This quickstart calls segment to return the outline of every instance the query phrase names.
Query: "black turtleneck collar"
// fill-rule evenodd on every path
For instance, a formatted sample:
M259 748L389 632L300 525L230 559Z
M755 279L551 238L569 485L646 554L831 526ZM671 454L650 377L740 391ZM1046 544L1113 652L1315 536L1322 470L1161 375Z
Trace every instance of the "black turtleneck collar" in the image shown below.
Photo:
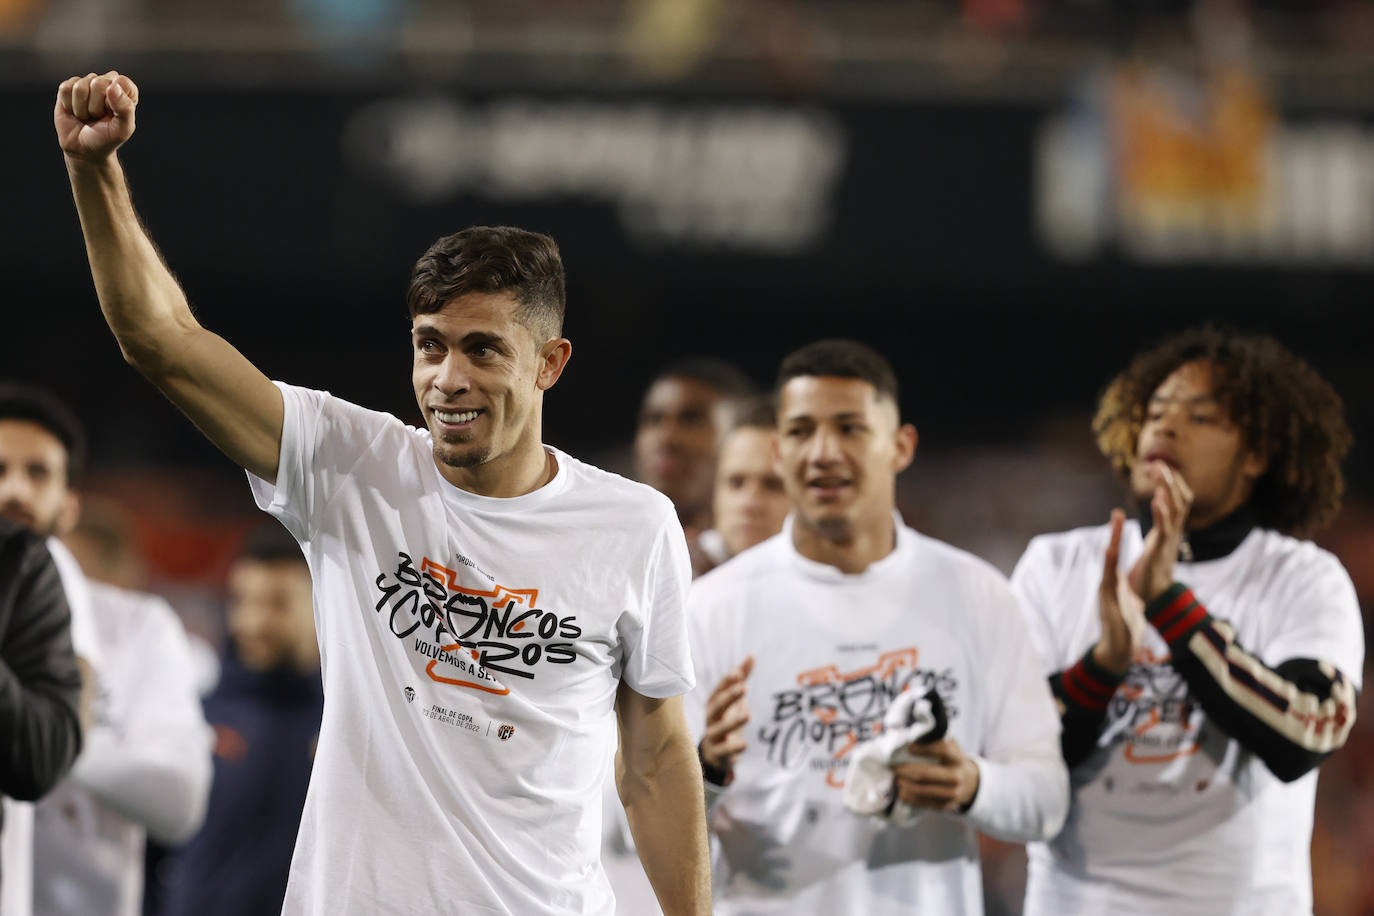
M1205 529L1186 531L1179 547L1178 562L1199 562L1217 559L1228 555L1239 545L1259 523L1258 513L1248 501L1237 509ZM1138 516L1142 534L1147 536L1154 523L1148 501Z

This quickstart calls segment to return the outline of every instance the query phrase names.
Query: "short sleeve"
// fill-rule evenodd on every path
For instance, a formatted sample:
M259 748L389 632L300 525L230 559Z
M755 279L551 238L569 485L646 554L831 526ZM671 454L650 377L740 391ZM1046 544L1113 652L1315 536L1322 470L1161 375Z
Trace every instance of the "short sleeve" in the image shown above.
M334 397L330 393L274 382L283 394L284 416L279 461L275 485L248 472L249 483L258 507L279 520L300 541L310 541L316 530L319 515L344 479L368 453L376 439L391 424L399 425L400 421L389 415L366 409Z
M1279 602L1275 609L1284 623L1264 647L1252 647L1266 665L1274 667L1290 659L1307 658L1331 663L1360 690L1364 657L1364 631L1357 595L1348 573L1334 556L1309 544L1299 557L1298 574L1288 577L1289 584L1282 590Z
M687 633L686 602L691 572L685 536L671 510L657 532L646 563L645 582L640 594L643 605L622 617L623 680L633 689L646 697L663 698L685 694L695 683Z
M1068 667L1075 659L1067 658L1058 645L1055 636L1054 618L1055 610L1063 599L1055 594L1053 584L1055 577L1052 547L1045 539L1038 537L1032 539L1016 565L1010 578L1010 585L1020 612L1030 644L1040 664L1041 672L1048 677Z

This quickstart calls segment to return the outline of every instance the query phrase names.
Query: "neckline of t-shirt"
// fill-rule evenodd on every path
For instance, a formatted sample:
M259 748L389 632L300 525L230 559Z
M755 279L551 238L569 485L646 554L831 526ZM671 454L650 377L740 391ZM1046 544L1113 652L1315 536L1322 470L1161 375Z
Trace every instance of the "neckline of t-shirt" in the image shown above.
M570 475L571 457L546 443L543 449L554 458L557 468L554 477L544 485L528 493L512 497L492 497L466 491L445 479L436 464L432 464L434 475L447 502L465 510L478 510L490 513L499 513L528 510L542 505L561 494L566 488Z
M901 567L901 556L914 546L916 541L915 532L908 528L898 513L894 509L893 516L896 536L893 550L858 573L847 573L832 565L811 559L800 553L793 538L794 515L790 514L786 517L780 534L785 548L795 565L803 572L813 578L836 583L859 584L885 576L888 570Z

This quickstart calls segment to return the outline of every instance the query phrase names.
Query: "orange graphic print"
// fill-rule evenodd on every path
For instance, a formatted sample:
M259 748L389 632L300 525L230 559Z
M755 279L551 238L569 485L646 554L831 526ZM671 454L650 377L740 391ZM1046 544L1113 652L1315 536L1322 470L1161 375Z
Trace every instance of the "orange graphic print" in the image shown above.
M421 572L442 575L449 592L490 600L490 606L513 605L529 610L534 608L538 593L538 589L510 589L497 585L488 590L469 589L459 586L456 571L443 566L426 557L422 557ZM434 672L439 660L435 659L429 662L424 671L431 679L439 683L474 689L499 695L508 695L511 689L503 686L497 687L463 678L447 677ZM446 653L464 648L460 641L439 647ZM519 632L525 625L524 618L518 618L509 628L511 632ZM480 665L481 654L477 649L467 649L472 659Z
M756 731L770 762L787 769L805 766L823 774L825 785L836 790L844 787L845 757L859 744L882 732L882 719L892 701L905 689L937 690L951 709L957 683L951 671L923 669L918 665L919 653L916 647L880 652L874 663L847 669L835 663L805 670L796 675L796 687L783 689L773 694L771 715Z
M575 615L562 616L537 606L540 590L533 588L510 588L494 583L482 589L461 586L458 571L425 556L417 566L408 553L398 552L399 561L393 573L379 573L375 582L380 595L374 610L383 615L390 633L400 640L413 640L413 651L431 660L425 665L425 675L437 683L499 695L510 694L507 677L533 680L546 666L573 664L580 657L574 641L583 634ZM470 566L471 562L459 556L459 560Z
M1124 727L1115 730L1109 725L1106 732L1118 734L1124 760L1134 764L1162 764L1198 753L1197 729L1191 718L1195 707L1185 682L1171 666L1169 652L1157 653L1141 646L1136 652L1126 679L1118 688L1109 710L1109 718Z

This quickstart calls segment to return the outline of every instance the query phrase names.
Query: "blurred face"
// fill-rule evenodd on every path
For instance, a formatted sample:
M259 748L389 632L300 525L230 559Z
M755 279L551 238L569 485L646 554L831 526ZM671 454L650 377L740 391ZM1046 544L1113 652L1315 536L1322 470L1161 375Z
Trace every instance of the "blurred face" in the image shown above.
M513 292L467 294L447 303L438 313L417 315L412 323L413 385L418 405L433 437L435 456L441 468L473 469L508 456L521 447L539 448L542 391L553 384L557 371L550 378L546 352L563 340L537 344L531 331L514 316L518 305Z
M311 598L311 582L308 569L302 562L291 560L268 561L241 559L231 567L228 583L229 598L228 613L229 634L244 665L253 670L266 670L287 666L306 667L315 644Z
M781 476L777 472L774 459L777 437L775 432L754 427L741 427L728 434L719 454L713 504L714 527L721 535L732 556L778 533L790 506Z
M1255 482L1265 469L1265 462L1246 448L1240 428L1230 419L1214 395L1213 371L1209 362L1197 361L1183 365L1168 376L1151 397L1137 444L1136 459L1131 472L1131 487L1136 498L1147 502L1160 480L1159 464L1167 464L1186 481L1195 494L1188 521L1189 528L1204 528L1240 507L1250 496Z
M0 514L45 536L62 533L70 529L76 518L77 501L68 484L67 453L61 441L41 425L27 420L0 419Z
M861 379L802 376L789 380L780 391L779 470L796 515L796 522L823 538L843 543L859 534L890 528L895 499L895 477L912 460L916 439L915 427L900 424L895 402L880 396L871 384Z
M641 407L634 446L637 477L673 500L681 516L709 511L715 472L716 455L723 435L730 422L730 405L714 387L694 379L667 377L658 380L647 391Z

